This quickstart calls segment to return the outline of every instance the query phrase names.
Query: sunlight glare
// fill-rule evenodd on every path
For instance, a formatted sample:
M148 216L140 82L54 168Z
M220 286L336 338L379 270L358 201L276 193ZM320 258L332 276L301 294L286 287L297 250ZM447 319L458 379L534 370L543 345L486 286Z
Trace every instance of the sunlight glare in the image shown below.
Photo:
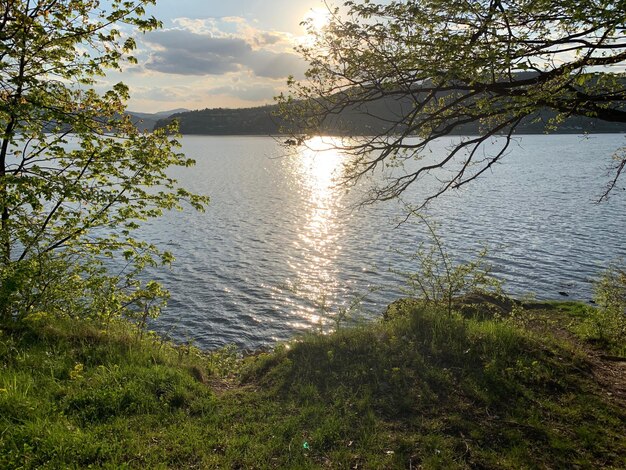
M329 10L325 8L317 7L318 8L313 8L304 16L304 21L308 22L315 31L320 31L329 24L331 16Z
M330 197L329 193L334 185L341 169L343 160L342 156L336 147L338 144L331 139L318 136L310 139L305 144L306 148L302 152L302 163L307 167L309 175L309 181L315 198L319 200L326 199Z
M335 301L333 291L338 287L337 270L335 262L341 251L341 240L343 236L343 229L339 212L340 203L343 193L337 187L337 181L341 176L345 155L337 148L339 144L335 139L328 137L316 137L307 141L298 151L297 157L299 172L305 193L307 212L298 235L298 242L301 252L305 254L306 260L300 268L296 282L299 287L299 294L311 302L311 308L300 312L300 316L309 324L320 324L328 322L330 310L334 310Z

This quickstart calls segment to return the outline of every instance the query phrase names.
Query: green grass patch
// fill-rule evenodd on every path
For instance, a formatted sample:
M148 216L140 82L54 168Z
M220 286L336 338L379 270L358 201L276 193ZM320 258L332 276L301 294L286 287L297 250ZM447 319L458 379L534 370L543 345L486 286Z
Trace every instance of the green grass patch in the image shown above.
M465 318L409 303L389 319L324 335L308 335L271 351L239 359L232 347L210 353L168 343L153 335L142 335L128 323L96 324L92 322L47 319L3 325L0 334L0 468L13 468L407 468L626 468L626 415L622 406L608 400L593 376L584 355L564 339L550 334L549 328L528 328L514 321ZM576 318L575 307L561 306L533 310L533 316Z

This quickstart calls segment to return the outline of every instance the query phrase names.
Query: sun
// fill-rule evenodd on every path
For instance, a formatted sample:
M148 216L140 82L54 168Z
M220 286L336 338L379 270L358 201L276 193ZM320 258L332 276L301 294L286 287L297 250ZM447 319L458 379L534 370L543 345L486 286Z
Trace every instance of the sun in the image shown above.
M304 16L304 21L310 24L314 31L320 31L329 24L331 18L331 14L327 8L321 8L319 7L310 9L308 13Z

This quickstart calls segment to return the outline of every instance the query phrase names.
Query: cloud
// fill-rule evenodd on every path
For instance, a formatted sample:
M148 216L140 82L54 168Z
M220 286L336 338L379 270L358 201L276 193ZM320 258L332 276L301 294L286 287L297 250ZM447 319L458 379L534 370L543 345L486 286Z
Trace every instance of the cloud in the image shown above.
M277 31L271 31L261 30L250 24L246 19L239 17L224 17L220 18L209 18L201 19L179 18L173 20L176 28L192 32L197 34L223 38L227 37L234 38L240 38L244 40L254 48L258 48L271 46L271 51L280 52L291 51L295 43L295 39L291 34Z
M235 97L246 101L257 102L265 102L277 95L277 90L273 85L253 84L249 86L241 85L228 85L219 87L215 87L208 90L211 95L223 95Z
M217 38L207 35L181 30L167 30L152 33L147 40L156 47L145 65L147 69L169 74L192 75L208 75L212 74L219 75L238 70L241 63L241 58L248 56L252 50L250 45L240 38Z
M190 97L194 97L194 90L190 87L186 86L178 87L167 86L155 87L135 86L131 88L133 100L147 100L161 102L179 102L187 100Z
M249 70L259 77L278 79L292 75L301 76L305 69L304 61L294 53L286 52L287 39L283 33L256 30L239 17L232 18L197 20L179 19L175 22L179 27L153 32L146 36L145 40L151 47L151 51L144 65L146 69L168 74L189 75L222 75L233 72Z
M271 103L276 95L285 90L287 75L293 75L301 79L306 68L304 61L292 52L295 40L292 34L276 31L259 29L255 23L239 17L197 19L180 18L173 21L169 28L148 33L138 38L138 65L127 67L112 79L123 80L131 86L131 101L132 109L147 111L159 111L167 108L182 107L191 109L223 107L245 107Z
M275 78L284 78L290 75L296 75L300 76L304 71L304 62L299 56L289 53L275 53L264 51L259 51L249 56L246 64L258 77Z
M222 102L236 100L239 105L268 103L280 92L280 83L261 79L257 80L240 80L235 76L231 75L226 80L219 80L223 83L216 84L214 78L202 79L184 85L174 86L165 85L143 86L132 86L131 93L134 101L146 101L184 103L186 107L199 108L203 103L210 107L220 106Z
M271 32L261 32L253 37L256 46L271 45L276 44L280 42L284 41L284 37L277 33Z

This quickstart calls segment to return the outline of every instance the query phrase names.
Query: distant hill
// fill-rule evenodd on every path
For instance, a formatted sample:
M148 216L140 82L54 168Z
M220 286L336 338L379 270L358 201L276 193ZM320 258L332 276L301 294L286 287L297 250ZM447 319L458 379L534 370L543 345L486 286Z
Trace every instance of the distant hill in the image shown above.
M279 118L273 115L278 108L273 105L251 108L229 109L219 108L180 112L163 119L155 121L155 128L163 127L175 119L179 121L181 134L204 135L277 135L280 131L281 123ZM334 121L327 123L325 131L329 134L358 135L370 135L383 130L388 125L386 121L374 118L372 114L391 119L410 104L388 99L370 104L367 110L355 108L346 111ZM602 121L578 116L567 118L554 133L570 134L591 133L626 133L626 124ZM547 110L523 122L517 129L517 134L544 134L545 125L556 113ZM479 130L477 124L470 124L456 130L455 134L477 134Z
M162 119L165 119L174 114L187 112L190 110L183 108L179 108L171 110L158 112L156 113L146 113L130 111L125 112L127 115L131 116L134 124L141 130L153 130L157 122Z
M275 135L281 132L281 119L275 115L277 108L276 104L252 108L228 109L221 108L192 111L181 111L159 120L155 123L155 128L163 127L176 118L179 122L181 134L222 135ZM360 105L346 108L339 115L333 115L325 121L322 132L332 135L374 135L384 133L399 117L407 114L414 106L413 100L408 97L399 98L388 96ZM574 115L561 123L555 133L575 134L586 133L626 133L626 123L609 122ZM516 129L516 134L537 134L544 133L546 124L557 115L554 111L547 109L526 118ZM455 129L454 134L461 135L480 134L479 124L474 122ZM519 78L527 78L535 74L531 72L519 73ZM399 126L394 131L401 131L403 127Z
M180 132L184 134L217 135L273 135L278 133L280 125L277 118L272 115L277 110L276 106L263 106L259 107L233 109L219 108L182 112L174 114L157 122L155 128L163 127L175 119L179 121Z

